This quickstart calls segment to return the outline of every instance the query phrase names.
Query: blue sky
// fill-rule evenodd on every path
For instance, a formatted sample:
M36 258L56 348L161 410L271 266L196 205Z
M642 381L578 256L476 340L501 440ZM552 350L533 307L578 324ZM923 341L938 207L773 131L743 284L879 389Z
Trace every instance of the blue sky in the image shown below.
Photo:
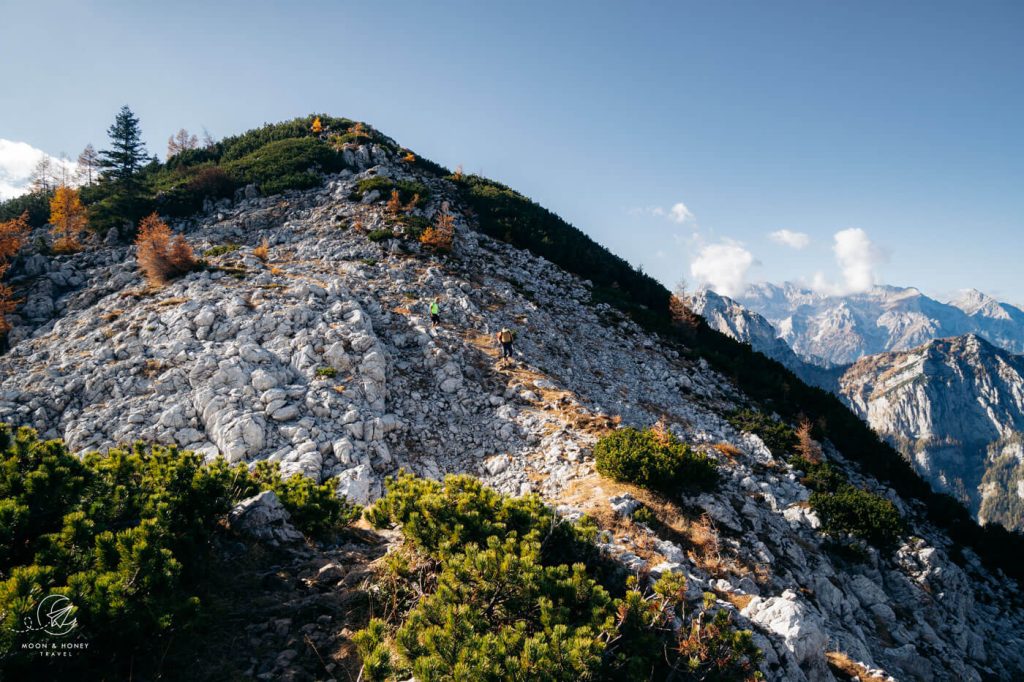
M530 2L189 2L165 3L90 1L39 3L5 0L0 8L0 138L75 156L88 141L100 147L117 108L127 102L140 117L150 150L163 155L167 137L181 126L223 137L260 124L318 111L365 120L426 157L493 177L526 193L668 284L684 275L692 283L702 276L733 293L748 281L802 280L827 290L852 291L871 282L913 285L939 297L969 286L1024 304L1024 238L1024 4L1017 2Z

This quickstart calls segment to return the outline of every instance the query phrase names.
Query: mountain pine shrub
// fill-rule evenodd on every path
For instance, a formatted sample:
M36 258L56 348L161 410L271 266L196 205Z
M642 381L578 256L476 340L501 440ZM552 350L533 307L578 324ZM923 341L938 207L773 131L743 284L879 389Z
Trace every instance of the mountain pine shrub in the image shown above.
M45 596L58 593L70 599L78 625L73 635L89 642L88 653L72 660L79 672L93 664L108 671L141 652L158 650L160 640L188 627L199 613L211 555L211 543L226 513L237 501L267 489L275 490L298 528L308 533L330 535L358 516L358 510L334 496L333 485L316 483L300 474L282 479L275 463L262 462L251 474L244 465L230 466L221 459L206 465L201 456L166 446L137 444L132 447L76 457L59 440L41 441L33 430L0 424L0 666L15 677L28 662L18 655L27 636L18 626L35 617L36 604Z
M670 495L676 494L681 488L711 489L718 480L717 468L713 460L703 453L696 452L666 430L650 428L644 430L628 427L619 429L602 438L594 447L595 466L598 472L617 481L637 484Z
M903 520L894 504L878 495L845 483L833 492L819 491L812 493L809 501L812 509L819 514L822 524L822 529L826 534L840 538L851 536L865 541L880 548L888 548L895 544L904 530Z
M816 512L821 520L823 533L841 541L852 537L882 548L889 548L898 541L905 529L904 521L893 503L878 495L850 484L845 474L829 462L821 461L815 462L802 456L795 456L790 459L790 465L805 472L802 483L813 491L809 500L810 508Z
M400 524L406 547L390 554L375 582L380 614L353 638L363 661L362 679L369 681L416 679L426 682L437 680L530 680L754 679L761 654L751 643L751 633L739 633L708 604L693 614L685 613L686 580L682 574L666 574L649 590L641 590L635 577L619 583L619 598L591 573L586 560L593 555L595 528L590 524L573 524L560 519L535 496L509 499L467 476L448 476L442 483L403 475L388 482L388 492L366 514L375 527ZM690 617L693 628L682 642L676 637L673 624ZM682 645L688 646L685 657L678 654Z
M755 410L743 409L731 413L728 417L728 421L734 428L755 434L762 440L774 457L783 459L800 444L796 431L784 423L773 419L764 413Z

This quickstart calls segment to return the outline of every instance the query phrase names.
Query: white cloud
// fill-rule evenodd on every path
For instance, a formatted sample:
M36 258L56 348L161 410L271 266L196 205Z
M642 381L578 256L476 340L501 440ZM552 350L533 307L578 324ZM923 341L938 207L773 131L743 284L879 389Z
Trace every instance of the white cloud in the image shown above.
M671 208L668 213L670 219L679 224L694 220L694 215L683 202L676 202Z
M877 280L875 268L884 258L879 249L873 244L865 231L859 228L850 228L834 233L833 251L842 274L842 282L838 284L829 283L821 272L814 276L812 287L820 291L837 295L866 292L874 286Z
M769 234L769 238L778 243L798 250L805 248L810 244L810 237L806 233L796 232L786 229L782 229Z
M653 206L642 208L632 208L629 212L633 214L647 214L658 217L664 217L678 224L691 223L695 223L695 216L685 204L680 201L667 208L659 206Z
M747 273L755 261L753 255L739 243L727 241L719 243L706 245L702 247L690 265L691 276L699 283L708 286L719 294L730 297L738 297L745 291Z
M48 156L53 164L56 173L60 165L65 165L73 178L76 164L69 161L65 162L23 142L18 142L0 138L0 201L11 198L29 192L29 179L35 166L44 156Z

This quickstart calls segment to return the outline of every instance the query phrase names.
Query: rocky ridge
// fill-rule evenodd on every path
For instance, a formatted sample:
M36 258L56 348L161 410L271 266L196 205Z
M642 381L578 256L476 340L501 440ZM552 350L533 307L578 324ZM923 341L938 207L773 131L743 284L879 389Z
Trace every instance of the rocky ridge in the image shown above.
M317 479L339 476L339 492L364 503L380 494L383 477L404 468L426 476L468 471L509 494L537 491L564 514L616 515L611 499L632 493L595 476L589 447L613 424L649 425L660 419L677 435L719 460L725 476L720 491L685 499L707 530L715 559L639 525L608 525L601 545L633 570L686 572L694 599L708 589L756 631L769 679L834 680L824 652L841 650L864 665L900 679L1010 679L1024 672L1024 616L1012 587L966 551L962 565L952 561L950 539L917 517L920 510L856 471L839 453L825 446L854 481L887 496L913 521L914 535L892 557L870 550L866 562L850 564L826 551L798 471L774 457L756 436L734 430L723 415L747 401L726 378L645 331L606 304L591 302L589 284L525 252L479 234L447 181L410 169L381 149L365 145L352 155L357 171L330 177L320 189L261 198L251 191L176 226L199 248L237 244L209 260L216 268L193 273L156 292L145 288L136 270L133 247L109 243L72 256L24 258L12 273L25 301L0 364L0 420L34 425L48 437L64 437L73 450L102 449L134 438L170 443L232 461L273 460ZM415 180L429 187L431 199L416 211L429 218L448 200L457 216L455 250L449 257L437 257L404 240L369 241L367 233L394 225L379 196L351 199L356 181L376 175ZM516 361L497 364L492 335L506 324L518 330ZM426 305L435 295L442 303L442 324L431 327ZM266 263L252 251L265 237L271 249Z

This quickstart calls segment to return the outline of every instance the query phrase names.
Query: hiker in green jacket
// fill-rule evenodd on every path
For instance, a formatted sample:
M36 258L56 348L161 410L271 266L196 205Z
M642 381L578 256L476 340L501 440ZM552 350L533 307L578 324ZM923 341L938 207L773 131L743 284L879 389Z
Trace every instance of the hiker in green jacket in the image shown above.
M430 307L429 306L430 316L432 326L435 326L439 323L440 319L439 315L440 311L438 299L435 298L431 300Z

